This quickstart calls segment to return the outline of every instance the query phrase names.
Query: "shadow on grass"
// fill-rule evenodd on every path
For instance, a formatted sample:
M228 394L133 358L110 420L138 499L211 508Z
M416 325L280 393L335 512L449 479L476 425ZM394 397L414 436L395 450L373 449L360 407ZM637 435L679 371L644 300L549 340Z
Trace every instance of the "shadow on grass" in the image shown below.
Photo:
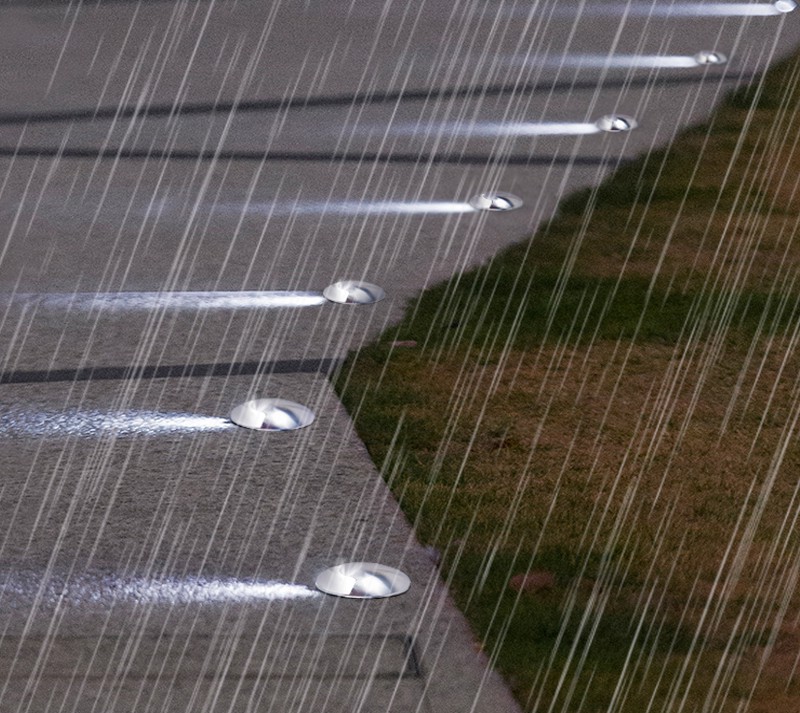
M441 285L427 291L411 304L408 315L399 326L385 333L376 346L383 359L388 357L387 345L396 340L414 340L428 348L494 343L497 348L532 348L548 341L587 344L599 339L631 339L671 343L688 334L705 334L725 328L750 335L767 327L774 331L786 329L796 318L799 297L782 302L773 295L753 291L683 292L659 289L643 278L610 279L576 275L564 280L555 275L525 276L517 269L512 276L494 265L462 276L456 290L450 285Z

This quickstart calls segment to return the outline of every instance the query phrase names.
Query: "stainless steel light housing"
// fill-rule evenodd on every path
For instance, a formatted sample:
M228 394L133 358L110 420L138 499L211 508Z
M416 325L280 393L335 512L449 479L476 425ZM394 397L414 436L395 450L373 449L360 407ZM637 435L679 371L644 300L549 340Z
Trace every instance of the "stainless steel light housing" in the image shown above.
M633 118L621 115L607 115L599 119L595 124L600 130L613 133L629 131L637 127L637 123Z
M497 212L515 210L523 205L523 200L517 196L509 193L482 193L472 198L469 202L472 207L477 210L483 210Z
M348 280L344 281L340 281L330 285L323 290L323 296L329 301L342 304L371 304L382 300L385 296L385 292L381 287L368 283L359 281Z
M362 562L354 562L337 565L329 568L318 575L314 585L321 591L328 594L345 598L366 599L385 598L399 595L405 593L410 588L410 579L402 572L396 569L376 563Z
M694 58L699 65L718 65L723 64L727 61L727 57L722 53L715 51L701 51L694 56Z
M279 431L295 430L307 426L313 422L315 417L313 412L303 405L287 400L275 398L262 398L250 400L237 406L230 412L230 421L242 427L256 430Z

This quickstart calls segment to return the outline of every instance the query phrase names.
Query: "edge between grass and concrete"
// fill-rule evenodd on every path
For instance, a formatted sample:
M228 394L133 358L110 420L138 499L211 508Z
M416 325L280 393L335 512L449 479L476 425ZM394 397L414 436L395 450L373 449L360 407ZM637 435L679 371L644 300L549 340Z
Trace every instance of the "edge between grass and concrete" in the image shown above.
M800 116L800 55L770 68L760 83L730 93L706 123L683 131L672 145L625 164L601 185L564 198L554 219L486 264L434 287L410 302L405 319L348 359L334 383L361 437L423 544L440 552L442 575L490 657L527 710L639 711L643 709L793 711L800 705L798 602L795 592L800 566L796 494L800 451L792 436L800 411L797 396L800 245L797 240Z

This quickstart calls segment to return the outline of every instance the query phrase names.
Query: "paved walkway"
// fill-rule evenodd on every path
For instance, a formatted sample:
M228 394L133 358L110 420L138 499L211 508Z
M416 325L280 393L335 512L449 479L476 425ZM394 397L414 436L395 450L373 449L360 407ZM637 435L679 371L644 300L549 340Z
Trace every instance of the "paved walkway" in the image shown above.
M0 214L6 227L0 238L0 404L0 583L0 711L487 711L518 710L503 682L496 676L384 485L324 376L339 359L399 316L408 297L530 233L569 190L599 182L620 160L668 141L681 126L704 117L721 95L800 43L800 16L680 20L587 16L575 25L561 3L541 2L529 19L511 3L354 3L240 2L9 3L0 8ZM154 290L318 290L340 278L364 278L383 286L390 297L372 308L332 305L208 310L93 306L82 297L66 305L41 295ZM409 593L395 599L362 602L326 597L312 588L319 570L349 559L375 561L402 568L413 580ZM231 407L251 394L281 396L308 404L319 416L308 430L281 434L246 433L224 422ZM613 46L615 56L690 55L714 48L732 56L730 65L705 69L610 68L559 66L559 55L606 55ZM613 111L637 117L641 127L626 135L519 137L496 132L497 121L586 122ZM526 206L508 215L471 212L465 201L492 187L520 194ZM522 72L519 58L530 51L539 64ZM474 121L471 137L457 123Z

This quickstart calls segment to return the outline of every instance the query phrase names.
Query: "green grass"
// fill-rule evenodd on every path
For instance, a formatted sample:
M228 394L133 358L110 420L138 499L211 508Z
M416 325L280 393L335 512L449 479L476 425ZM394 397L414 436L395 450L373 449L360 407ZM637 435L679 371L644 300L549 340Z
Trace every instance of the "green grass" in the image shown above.
M743 89L729 96L706 125L685 130L671 147L625 164L600 187L564 198L555 217L534 235L496 256L490 263L428 290L410 304L402 322L348 360L335 382L360 434L422 541L442 551L442 573L486 650L529 711L642 711L650 704L699 711L707 699L722 711L732 711L750 697L748 711L796 711L800 705L800 683L792 664L800 650L800 635L790 623L798 613L796 598L781 619L773 604L792 584L787 565L800 551L800 536L790 527L800 451L784 430L795 414L794 379L800 365L792 335L798 318L800 244L794 236L800 213L795 176L800 175L798 57L772 68L759 89ZM536 592L517 592L508 585L513 576L533 569L554 575L555 586ZM729 641L735 648L725 675L719 669ZM768 653L769 666L758 676L758 660ZM725 554L730 541L744 566ZM415 348L393 347L398 340L415 340ZM772 634L779 645L765 650Z
M783 331L797 318L798 300L782 304L768 293L749 290L709 292L684 292L659 288L646 279L636 276L619 279L578 275L562 281L558 276L523 272L510 266L494 264L463 276L456 292L448 284L428 290L414 305L412 315L382 337L383 344L398 340L413 340L446 348L463 343L478 344L491 340L521 348L529 348L547 342L554 343L567 339L584 345L598 339L627 339L673 341L693 329L718 330L726 323L741 331L752 333L765 322L773 332Z

